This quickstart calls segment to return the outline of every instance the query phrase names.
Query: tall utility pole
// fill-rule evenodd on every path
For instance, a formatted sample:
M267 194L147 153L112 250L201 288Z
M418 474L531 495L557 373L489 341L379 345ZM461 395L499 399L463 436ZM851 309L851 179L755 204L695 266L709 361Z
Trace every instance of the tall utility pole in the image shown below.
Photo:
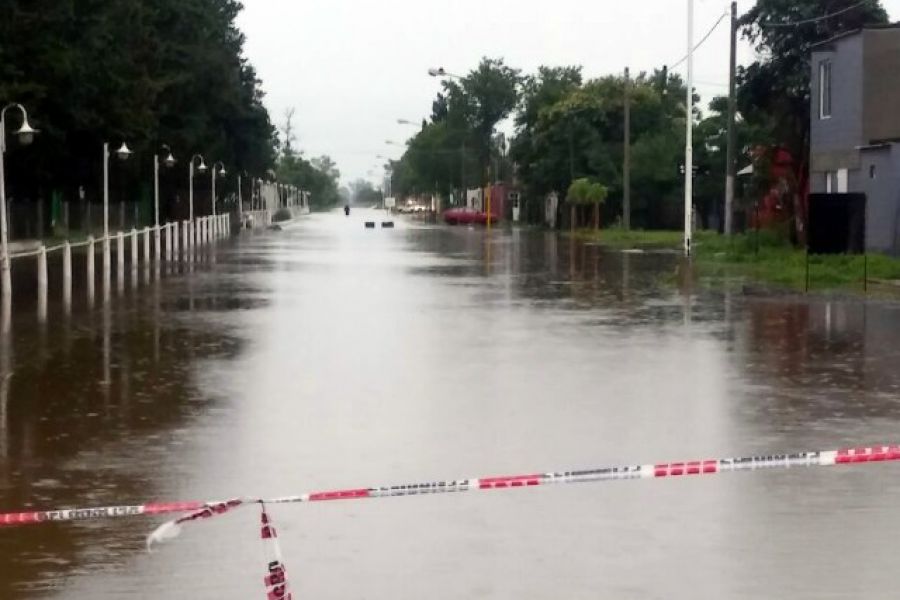
M737 11L737 1L731 3L731 34L729 94L727 133L726 184L725 193L725 211L724 234L733 235L733 220L736 174L736 59L738 26Z
M623 170L623 226L626 231L630 229L631 219L631 189L630 185L631 181L630 175L631 165L630 144L631 146L631 129L630 70L627 66L625 69L624 112L624 147Z
M692 235L693 207L692 203L693 195L693 111L694 105L693 96L694 12L694 0L688 0L688 47L687 70L686 131L685 166L684 247L685 256L690 257L692 252Z

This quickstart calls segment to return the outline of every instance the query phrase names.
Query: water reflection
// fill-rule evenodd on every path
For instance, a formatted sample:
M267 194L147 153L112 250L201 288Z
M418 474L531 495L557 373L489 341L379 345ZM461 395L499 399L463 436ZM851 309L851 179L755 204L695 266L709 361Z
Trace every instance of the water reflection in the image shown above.
M183 266L194 276L160 280L95 312L74 312L66 327L39 332L17 325L14 338L0 353L0 390L0 507L94 505L150 499L218 498L242 493L283 494L327 487L509 472L521 469L590 466L891 441L900 430L899 313L897 305L841 299L745 296L741 289L705 289L677 255L613 252L542 232L408 226L370 233L352 219L315 216L295 230L247 236ZM891 551L900 528L893 501L900 489L893 470L874 468L856 473L793 473L684 482L569 488L539 493L476 495L285 509L277 515L290 564L303 565L300 591L314 597L416 597L435 588L473 596L547 597L738 598L848 597L849 578L869 597L893 596ZM0 535L0 598L177 598L251 596L259 592L255 521L247 515L210 524L151 558L143 554L142 540L152 520L17 529ZM865 574L835 556L834 549L868 558ZM857 535L840 531L850 521Z
M178 305L183 292L177 282L156 283L146 294L133 294L119 301L103 304L99 313L77 313L47 327L31 327L23 319L13 335L0 336L0 505L3 509L79 505L103 505L129 499L133 501L154 497L164 462L156 445L206 408L209 399L194 389L191 375L195 360L233 356L238 349L237 341L207 325L201 332L175 318L165 307ZM139 548L142 524L122 524L103 527L87 524L16 529L5 532L0 541L0 598L15 598L55 587L71 572L91 571L125 559Z

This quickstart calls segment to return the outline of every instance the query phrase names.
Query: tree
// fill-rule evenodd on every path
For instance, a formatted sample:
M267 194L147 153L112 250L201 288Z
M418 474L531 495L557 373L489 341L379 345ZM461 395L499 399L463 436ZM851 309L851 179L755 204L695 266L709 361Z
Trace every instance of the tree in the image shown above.
M235 24L242 5L235 0L159 0L151 3L138 0L91 0L76 3L47 0L0 0L0 10L6 17L0 21L0 100L23 102L42 133L28 153L14 153L11 166L18 175L9 183L20 196L45 196L49 190L64 189L72 198L81 185L94 197L99 196L100 148L103 142L127 141L142 159L119 171L119 180L127 180L129 190L150 180L150 156L163 142L170 145L183 166L194 151L225 162L232 171L260 175L274 163L274 130L262 101L263 95L255 71L243 54L244 38Z
M304 159L299 151L295 149L293 144L295 140L293 123L294 109L288 109L285 114L285 122L282 127L281 153L278 159L275 171L278 181L293 185L310 193L310 209L315 210L329 210L338 205L341 200L338 188L338 181L340 173L329 156L322 156L310 161Z
M494 59L484 58L477 69L467 75L462 81L462 89L466 96L469 109L470 124L474 135L477 153L483 172L489 167L492 150L491 142L496 125L511 114L518 102L517 86L520 80L520 71L507 66L502 59Z
M585 177L594 177L607 183L610 207L607 212L620 215L623 193L622 162L623 156L625 79L618 76L606 76L580 85L578 70L571 68L559 70L544 69L534 79L526 79L524 100L517 121L518 127L512 153L519 165L519 175L529 193L541 196L552 191L567 190L573 181ZM684 144L684 110L682 102L685 90L681 80L660 70L651 74L641 73L632 82L631 101L632 123L632 207L636 222L643 225L664 226L678 221L676 213L682 205L678 200L679 179L677 170Z
M594 229L599 229L600 215L600 206L605 202L608 195L608 189L600 183L594 182L587 178L582 178L572 182L569 188L566 199L570 205L571 215L571 227L573 231L576 227L577 219L576 208L579 206L593 206L593 225Z
M540 66L537 74L527 76L523 81L519 111L515 119L516 133L510 147L510 155L518 168L518 175L525 184L526 197L541 197L554 190L559 190L565 177L547 177L545 173L545 150L536 138L536 130L542 112L559 102L582 85L581 67L574 66L564 67L554 67Z
M379 204L383 201L381 191L376 189L369 181L362 179L358 179L350 183L349 196L349 201L354 204L368 206Z

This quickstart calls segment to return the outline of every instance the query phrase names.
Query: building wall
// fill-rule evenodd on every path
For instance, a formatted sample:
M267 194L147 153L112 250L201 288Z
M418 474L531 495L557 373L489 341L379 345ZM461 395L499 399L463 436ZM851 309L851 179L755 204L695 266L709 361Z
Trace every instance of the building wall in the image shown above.
M864 43L864 74L863 141L867 144L890 140L900 140L900 28L864 30L863 35Z
M865 144L862 125L863 103L863 93L862 76L864 63L863 50L863 35L855 35L839 39L826 46L822 46L812 53L811 70L811 167L813 186L819 178L814 174L843 169L859 169L859 157L856 148ZM830 118L821 119L819 94L820 64L829 59L832 64L832 109Z
M900 236L900 145L893 144L885 146L861 150L861 159L862 167L856 180L851 181L851 191L863 191L867 197L867 250L897 254L900 249L898 243ZM872 166L875 170L874 178L870 176Z

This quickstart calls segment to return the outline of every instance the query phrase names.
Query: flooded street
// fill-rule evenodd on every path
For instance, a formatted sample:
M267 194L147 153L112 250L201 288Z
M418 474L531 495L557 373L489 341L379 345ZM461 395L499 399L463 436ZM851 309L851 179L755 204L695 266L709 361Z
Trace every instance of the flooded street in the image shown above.
M0 511L297 494L315 490L678 460L763 454L898 442L900 426L900 305L871 300L749 294L705 285L684 274L675 254L617 254L542 232L433 227L400 220L396 230L365 230L363 220L382 216L359 211L310 216L284 231L250 234L221 244L188 275L173 275L126 291L107 308L77 308L69 320L56 311L44 329L28 314L16 315L13 338L2 350L0 405ZM900 473L895 465L726 475L673 481L644 481L272 508L296 598L516 598L520 599L895 598L900 579L894 560L900 532ZM145 552L145 536L164 519L150 517L0 529L0 599L262 598L258 510L250 508L193 526L152 555Z

